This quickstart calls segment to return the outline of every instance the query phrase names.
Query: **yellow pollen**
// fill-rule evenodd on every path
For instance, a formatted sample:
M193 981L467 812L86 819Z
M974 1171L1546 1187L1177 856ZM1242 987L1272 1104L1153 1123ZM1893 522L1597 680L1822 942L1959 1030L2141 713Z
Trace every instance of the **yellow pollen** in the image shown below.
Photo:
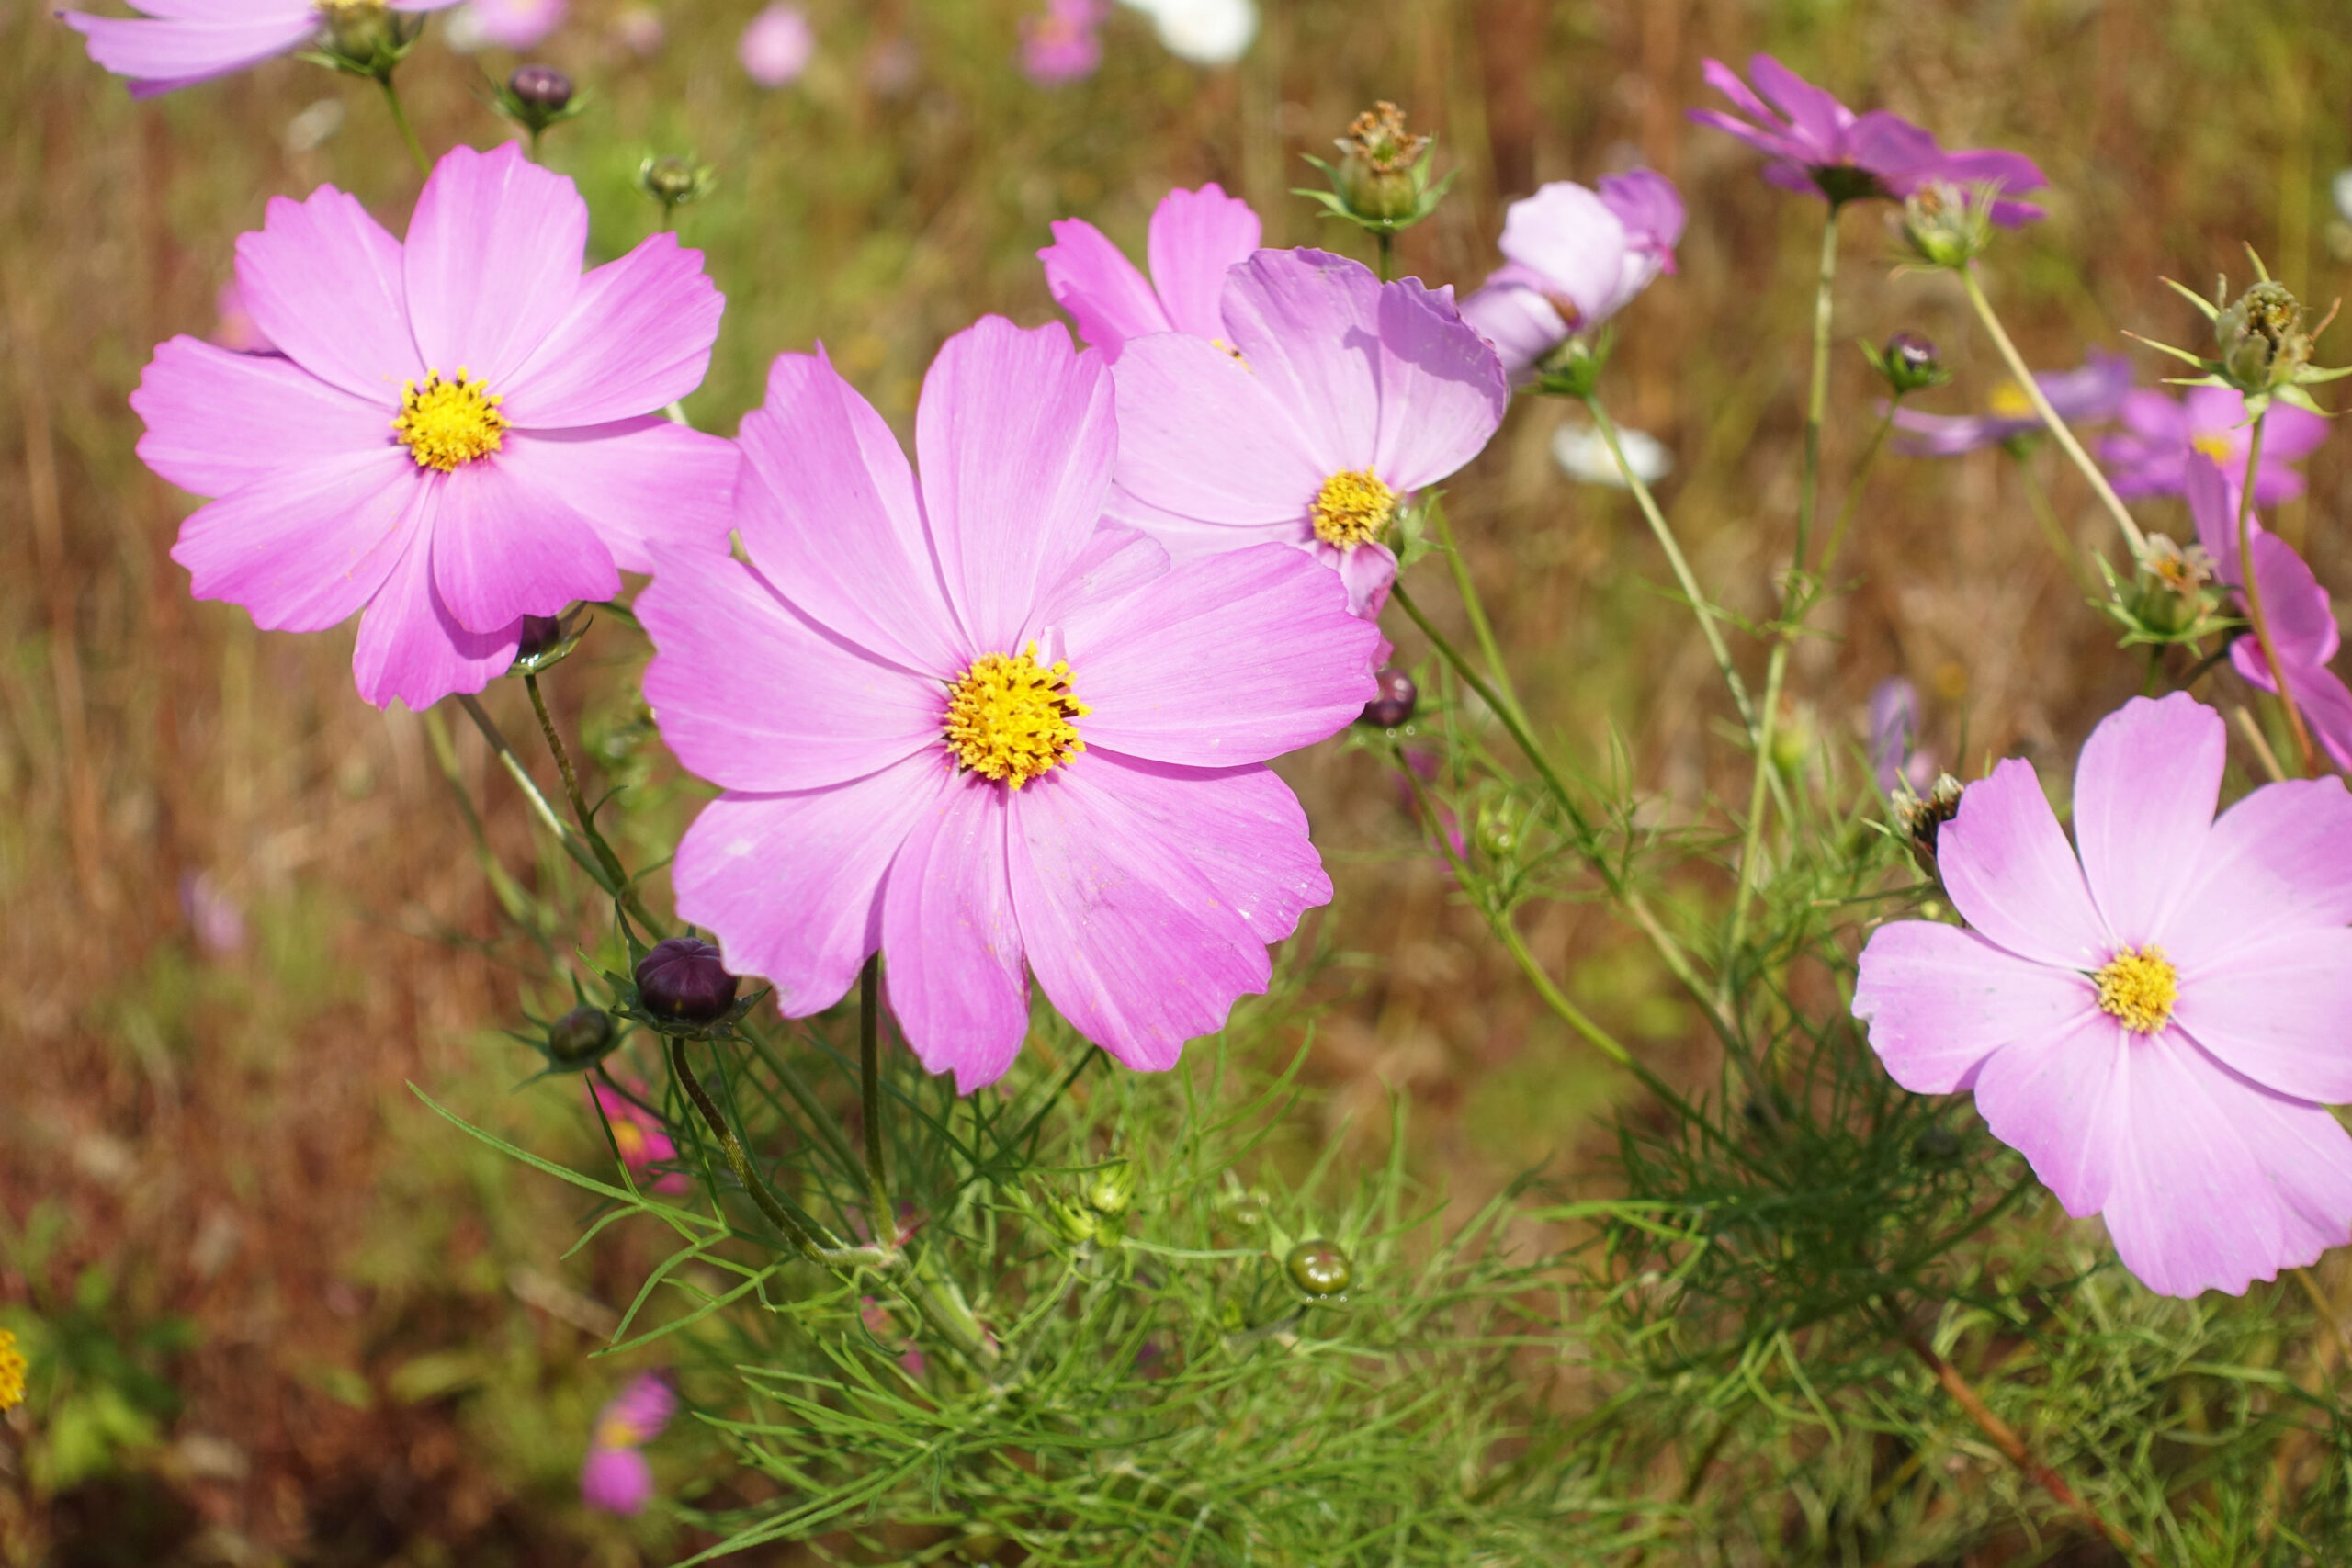
M488 393L485 382L470 378L461 365L455 380L444 380L435 367L422 387L411 380L404 387L401 413L390 423L398 438L409 447L417 466L447 472L500 449L508 421L497 411L502 398Z
M1997 417L2007 419L2024 418L2036 413L2033 404L2022 387L2013 382L2005 382L1994 389L1988 400L1989 411Z
M1021 655L982 655L950 689L944 737L964 768L1017 789L1086 750L1073 721L1091 711L1071 694L1071 675L1067 662L1039 665L1034 640Z
M626 1417L607 1414L595 1424L592 1438L593 1446L605 1450L638 1447L645 1440L644 1436Z
M617 1154L624 1164L635 1166L645 1162L648 1156L648 1145L644 1132L633 1122L616 1120L609 1124Z
M11 1331L0 1329L0 1413L23 1403L26 1390L27 1360L17 1348L16 1337Z
M1338 471L1325 480L1310 510L1313 527L1317 539L1346 549L1372 541L1394 515L1396 494L1370 469Z
M2143 1034L2154 1034L2167 1024L2178 995L2177 972L2158 945L2151 944L2143 948L2122 947L2093 977L2098 985L2099 1009L2118 1019L2127 1030Z
M2208 433L2193 437L2191 443L2193 448L2219 463L2228 462L2233 457L2229 442L2225 434Z

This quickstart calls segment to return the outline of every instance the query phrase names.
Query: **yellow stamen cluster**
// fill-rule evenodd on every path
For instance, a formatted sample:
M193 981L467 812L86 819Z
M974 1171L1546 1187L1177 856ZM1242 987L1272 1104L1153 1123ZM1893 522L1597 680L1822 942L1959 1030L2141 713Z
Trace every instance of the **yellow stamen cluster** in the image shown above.
M1021 655L987 654L975 660L964 675L951 685L944 734L963 768L1017 789L1086 749L1073 720L1091 711L1071 694L1071 673L1066 661L1039 665L1034 640Z
M1395 513L1396 494L1369 468L1336 472L1324 481L1310 511L1314 532L1320 541L1348 549L1374 539Z
M2194 449L2220 464L2229 464L2233 459L2230 441L2225 434L2207 433L2192 437L2191 445Z
M610 1129L617 1155L624 1164L633 1166L644 1163L648 1156L648 1144L644 1132L633 1122L616 1120L610 1122Z
M2030 397L2021 386L2012 381L1999 384L1988 397L1988 408L1995 416L2005 419L2019 419L2033 416L2037 412Z
M2100 1010L2117 1018L2127 1030L2143 1034L2154 1034L2167 1025L2178 996L2178 972L2159 946L2151 944L2143 948L2122 947L2095 976Z
M447 472L500 449L508 421L497 411L503 399L488 392L485 381L470 379L461 365L454 380L444 380L437 367L430 371L425 384L405 383L401 414L390 423L396 436L410 448L416 465Z
M0 1328L0 1413L24 1403L28 1363L19 1350L14 1334Z

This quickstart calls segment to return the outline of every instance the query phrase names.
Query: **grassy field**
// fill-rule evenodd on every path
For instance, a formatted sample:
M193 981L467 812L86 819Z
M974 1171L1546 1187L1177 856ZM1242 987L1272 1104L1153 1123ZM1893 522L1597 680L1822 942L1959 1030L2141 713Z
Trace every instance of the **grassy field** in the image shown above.
M167 551L189 502L139 467L126 396L157 340L209 330L233 243L272 197L336 183L400 231L419 182L370 87L294 62L137 105L39 5L17 4L0 27L0 1322L37 1331L59 1381L0 1435L0 1563L631 1563L677 1555L676 1532L585 1515L573 1483L588 1421L622 1373L587 1358L651 1256L626 1233L564 1259L578 1215L564 1193L455 1138L401 1087L408 1081L538 1150L591 1159L594 1124L569 1082L512 1092L536 1063L500 1032L555 999L529 988L424 718L368 709L350 690L350 634L257 634L241 610L192 601ZM544 51L597 97L547 151L590 195L599 258L632 245L658 219L630 178L649 152L689 152L717 169L715 192L681 220L729 301L717 361L689 415L730 434L775 353L824 342L843 371L903 427L937 344L982 311L1052 316L1035 255L1055 217L1088 216L1133 250L1160 194L1213 178L1258 206L1272 244L1351 243L1286 192L1357 108L1390 96L1436 132L1455 196L1402 246L1408 271L1468 288L1490 267L1503 203L1540 182L1647 163L1679 181L1693 214L1679 268L1625 320L1611 391L1620 414L1676 453L1666 497L1706 582L1750 613L1787 545L1817 208L1761 185L1751 153L1686 121L1702 59L1769 48L1854 103L1897 108L1954 142L2029 150L2052 176L2051 219L1997 254L1999 303L2034 364L2066 366L2128 330L2183 341L2194 320L2157 280L2244 274L2243 242L2314 300L2343 291L2352 243L2326 193L2352 137L2352 5L1808 0L1268 0L1262 37L1238 68L1204 72L1169 57L1133 12L1115 14L1097 75L1047 91L1020 74L1012 0L809 0L821 51L797 86L762 93L734 62L749 5L673 0L658 51L629 51L610 0L582 0ZM1317 1135L1378 1156L1391 1088L1416 1102L1416 1160L1467 1200L1535 1162L1606 1185L1597 1116L1626 1089L1530 998L1427 852L1376 760L1334 743L1290 762L1340 892L1317 923ZM1905 673L1927 694L1927 739L1943 756L2065 755L2135 682L2033 523L2011 467L1992 454L1881 466L1860 508L1850 565L1863 580L1795 661L1796 711L1824 732L1854 736L1871 685ZM1522 404L1449 503L1537 717L1588 751L1621 732L1657 790L1687 800L1745 786L1704 649L1659 603L1664 565L1622 492L1570 485L1548 457L1557 410ZM1876 209L1848 214L1832 474L1866 439L1869 389L1852 339L1924 331L1960 373L1937 407L1980 401L2000 377L1949 283L1897 271ZM1576 997L1673 1076L1705 1076L1713 1062L1660 973L1595 913L1564 907L1527 933ZM690 797L636 720L639 644L603 627L551 684L599 773ZM452 56L429 34L401 78L428 150L506 135L478 94L508 56ZM2311 494L2278 521L2326 583L2352 582L2352 469L2338 441L2311 460ZM447 758L505 863L554 875L514 790L469 731ZM2064 526L2095 537L2086 491L2046 467ZM519 690L485 696L510 733L531 728Z

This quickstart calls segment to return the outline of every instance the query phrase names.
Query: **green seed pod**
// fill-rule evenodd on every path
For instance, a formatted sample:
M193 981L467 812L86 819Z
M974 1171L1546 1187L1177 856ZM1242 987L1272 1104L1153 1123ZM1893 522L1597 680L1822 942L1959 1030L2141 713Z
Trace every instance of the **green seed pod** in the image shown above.
M2243 391L2258 392L2293 382L2312 354L2311 337L2302 331L2303 309L2294 294L2278 282L2264 280L2250 287L2213 320L2222 373Z
M1352 1262L1337 1243L1326 1238L1314 1238L1300 1243L1292 1248L1285 1261L1285 1269L1294 1284L1307 1295L1320 1300L1341 1296L1352 1282Z

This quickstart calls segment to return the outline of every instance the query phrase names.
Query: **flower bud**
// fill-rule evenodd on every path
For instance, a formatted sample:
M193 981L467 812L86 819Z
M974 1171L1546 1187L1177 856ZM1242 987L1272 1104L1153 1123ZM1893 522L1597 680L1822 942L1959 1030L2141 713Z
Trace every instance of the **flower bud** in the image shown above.
M1930 267L1956 269L1965 265L1990 244L1993 228L1989 202L1952 184L1938 181L1924 185L1905 198L1901 230L1914 255Z
M1376 694L1364 707L1359 722L1376 728L1394 729L1406 725L1414 715L1418 697L1417 684L1405 671L1396 666L1385 666L1375 674Z
M1936 857L1939 827L1955 817L1962 795L1962 784L1950 773L1939 774L1929 793L1922 798L1905 794L1892 804L1896 825L1903 832L1915 861L1929 877L1939 877Z
M1285 1260L1285 1269L1294 1284L1303 1292L1318 1300L1340 1296L1352 1281L1352 1262L1337 1243L1322 1237L1303 1241L1292 1248Z
M635 978L645 1010L657 1018L699 1025L709 1023L726 1015L734 1001L740 981L725 970L718 949L692 937L673 937L657 943L635 969Z
M518 103L549 116L561 111L571 102L575 85L567 74L554 67L538 63L526 63L516 68L510 77L507 86Z
M1122 1161L1109 1168L1097 1173L1084 1193L1088 1208L1102 1215L1115 1218L1124 1214L1131 1203L1136 1179L1134 1165Z
M422 17L397 13L374 0L328 0L318 8L326 25L321 51L338 71L388 81L392 71L422 34Z
M2143 627L2160 637L2176 637L2195 626L2211 609L2209 588L2217 581L2211 557L2198 544L2184 548L2165 534L2151 535L2140 562L2132 612Z
M666 155L646 158L640 165L636 183L639 190L662 205L665 213L702 198L710 190L716 173L710 166L698 164L688 158Z
M2282 285L2267 279L2252 285L2213 320L2222 374L2244 392L2255 393L2296 381L2298 373L2309 363L2312 348L2311 336L2301 330L2304 311L2298 299Z
M1097 1238L1102 1226L1102 1217L1085 1204L1057 1199L1051 1202L1050 1211L1054 1223L1067 1239L1077 1246L1090 1244Z
M609 1052L616 1033L612 1021L605 1010L584 1004L565 1013L548 1028L545 1053L552 1065L565 1068L582 1068L593 1064Z
M1882 349L1868 354L1874 366L1886 381L1892 393L1898 398L1942 384L1950 379L1950 372L1942 366L1936 344L1923 335L1906 331L1892 335Z
M1415 176L1432 139L1408 132L1405 114L1395 103L1383 100L1355 118L1347 135L1336 142L1341 155L1335 180L1339 195L1357 217L1391 221L1413 216L1424 184Z

